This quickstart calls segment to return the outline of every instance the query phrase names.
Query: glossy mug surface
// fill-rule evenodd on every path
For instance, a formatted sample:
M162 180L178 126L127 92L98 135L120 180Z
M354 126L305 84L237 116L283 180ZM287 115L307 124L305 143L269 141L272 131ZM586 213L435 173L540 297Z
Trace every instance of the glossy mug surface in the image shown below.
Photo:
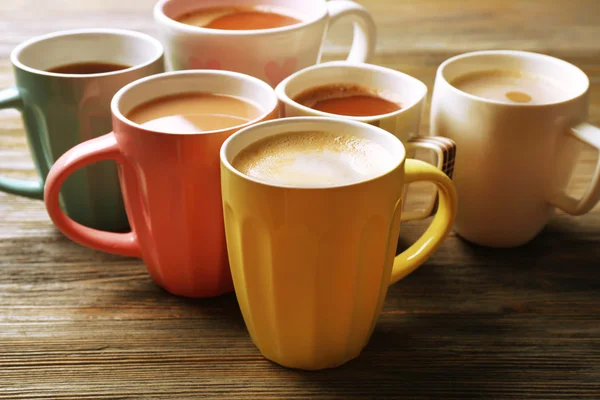
M42 199L44 181L52 164L66 151L80 142L108 133L111 129L110 101L115 93L123 86L137 79L163 72L163 49L158 41L147 35L131 31L111 29L86 29L58 32L31 39L19 45L11 54L17 86L0 91L0 108L14 108L21 111L32 156L40 179L36 181L18 180L0 177L0 190L24 196ZM76 221L90 227L114 231L125 231L129 229L119 185L116 166L111 162L103 162L76 173L64 184L62 191L62 200L67 214ZM77 75L63 67L77 63L101 63L125 66L129 68L89 74L79 67ZM48 72L62 66L58 72Z
M45 194L46 207L55 225L67 236L78 243L101 251L142 258L155 282L171 293L188 297L204 297L215 296L233 290L227 255L224 231L219 172L219 150L223 142L238 129L261 121L276 118L278 114L277 98L269 85L253 77L227 71L181 71L156 75L133 82L119 91L112 100L113 132L74 147L58 160L49 173ZM259 117L242 125L224 129L191 133L186 131L181 133L157 131L131 121L126 116L137 107L155 99L192 93L200 89L206 92L243 98L260 106L263 110ZM102 160L113 160L117 162L127 213L132 229L130 233L112 233L86 228L67 217L61 210L58 195L62 184L69 175L83 166Z
M426 150L434 155L434 165L452 178L457 146L448 138L418 135L427 92L427 86L414 77L392 69L370 64L354 64L336 61L321 64L299 71L282 81L275 89L282 106L281 113L283 117L308 116L332 117L334 114L309 107L302 99L312 91L346 85L350 90L352 85L358 85L356 92L363 91L398 105L399 108L386 113L381 113L373 115L357 116L341 115L341 117L370 124L384 129L399 138L407 149L409 156L419 150ZM412 206L410 211L405 209L402 216L403 221L422 219L430 216L434 208L436 196L433 192L431 196L419 210ZM390 106L384 103L385 109L389 110Z
M459 55L446 61L438 68L432 102L431 125L433 134L448 137L456 142L461 154L456 163L454 178L461 201L455 227L458 234L470 241L482 245L497 247L512 247L527 243L539 233L557 208L574 215L580 215L590 211L600 198L600 163L585 195L579 199L572 198L565 191L583 144L590 145L600 150L600 129L586 123L588 111L589 80L585 73L572 64L546 55L517 51L483 51ZM497 92L504 81L507 89L502 93ZM460 90L452 83L465 88L470 93ZM510 79L510 73L518 77Z
M359 4L346 0L307 0L303 1L289 0L159 0L154 9L154 17L159 29L161 39L166 49L168 66L173 70L192 69L218 69L242 72L262 79L274 87L282 80L296 71L320 62L323 43L328 27L339 19L346 17L354 23L354 39L348 60L354 62L368 62L375 51L376 31L375 23L369 13ZM233 6L240 7L258 4L263 8L281 9L301 22L295 24L267 29L230 30L222 29L212 29L179 22L181 16L200 9L207 8Z
M455 189L450 179L438 169L424 162L405 158L405 148L396 137L380 128L354 121L334 118L302 117L281 119L255 125L232 135L221 147L221 176L224 213L229 257L237 298L251 338L266 358L288 367L313 370L338 366L358 356L369 339L381 309L388 287L419 267L440 244L451 229L457 206ZM322 132L349 135L375 142L386 151L391 162L376 175L346 183L303 182L299 184L274 183L246 175L235 169L236 157L246 149L260 141L280 135L300 132ZM439 208L428 229L409 249L394 258L400 228L402 193L405 184L422 180L434 182L439 189Z

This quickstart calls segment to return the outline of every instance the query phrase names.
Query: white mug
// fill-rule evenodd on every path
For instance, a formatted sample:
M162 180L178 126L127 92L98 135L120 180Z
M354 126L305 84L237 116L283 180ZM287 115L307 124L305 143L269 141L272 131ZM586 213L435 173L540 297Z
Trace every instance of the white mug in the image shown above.
M600 199L600 161L598 164L591 184L581 199L575 199L565 192L584 142L600 150L600 129L586 123L588 108L589 80L585 73L575 66L557 58L523 51L482 51L460 55L447 60L438 68L433 95L431 118L432 134L448 137L455 141L461 155L455 166L454 178L460 199L455 229L460 236L477 244L495 247L515 247L528 242L542 230L556 207L574 216L589 212ZM544 76L561 84L565 95L559 101L540 104L503 103L468 94L450 84L456 77L472 72L499 69L519 70L529 74Z
M452 176L456 151L456 146L451 140L442 137L420 136L419 132L427 91L426 85L414 77L392 69L370 64L354 64L342 61L337 61L316 65L299 71L282 81L275 90L281 104L281 117L309 116L330 117L336 115L306 107L293 99L303 92L319 86L346 84L353 84L380 92L384 97L401 105L401 109L390 113L372 116L337 116L346 119L368 123L386 130L400 139L410 154L422 149L433 152L435 159L434 164L451 178ZM402 220L407 221L426 218L432 214L437 196L433 194L420 209L402 211Z
M166 52L167 67L174 70L191 69L221 69L244 73L262 79L274 87L286 77L299 70L320 62L322 48L328 27L340 18L347 16L354 24L354 37L348 60L352 62L368 62L374 53L376 40L376 27L372 18L365 8L350 0L262 0L258 4L266 6L282 7L291 11L295 17L302 21L297 24L278 28L254 30L229 30L211 29L193 26L178 22L177 18L186 13L208 7L239 6L256 4L257 0L161 0L155 5L154 14Z

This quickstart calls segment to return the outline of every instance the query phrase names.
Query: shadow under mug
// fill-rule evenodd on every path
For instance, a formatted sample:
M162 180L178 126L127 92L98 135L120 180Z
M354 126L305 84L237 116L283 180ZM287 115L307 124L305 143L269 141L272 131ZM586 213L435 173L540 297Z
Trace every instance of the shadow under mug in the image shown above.
M365 8L355 2L347 0L262 0L258 3L263 6L282 7L302 21L298 24L270 29L246 30L231 30L209 29L180 23L176 19L186 13L208 7L242 6L248 4L256 4L256 1L239 0L159 0L154 9L154 18L159 30L161 41L165 47L168 67L175 70L190 69L220 69L245 73L261 79L275 87L282 79L297 71L320 62L325 37L329 26L342 18L347 18L354 23L354 37L348 60L352 62L368 62L374 53L376 41L376 26L371 16Z
M297 72L284 80L276 87L276 93L282 105L281 112L282 117L309 116L335 117L364 122L382 128L396 136L405 145L408 157L413 157L419 151L425 150L435 157L434 165L452 179L456 153L456 144L446 137L419 135L420 125L427 93L427 86L418 79L396 70L371 64L357 64L341 61L336 61L316 65ZM401 105L399 110L384 114L369 116L356 116L338 115L316 110L298 103L294 99L304 91L326 85L349 85L356 85L379 92L387 98ZM406 209L406 200L411 192L407 185L404 196L405 200L402 221L423 219L431 216L435 208L437 195L434 191L425 202L416 209L412 206L410 211Z
M600 160L598 160L591 183L581 198L575 199L565 192L584 143L600 151L600 129L587 123L589 90L590 81L581 69L567 62L550 56L528 52L495 50L466 53L447 60L438 68L432 100L431 125L433 134L447 137L455 141L462 155L456 163L454 179L461 200L455 226L456 232L462 237L477 244L495 247L512 247L522 245L533 239L544 227L556 208L573 215L581 215L590 211L600 200ZM481 71L502 69L516 71L554 81L561 93L559 101L536 104L499 102L465 93L452 85L453 80L464 74Z
M45 192L46 207L53 222L68 237L74 241L100 251L142 258L155 283L174 294L189 297L206 297L219 295L233 290L227 255L223 222L219 165L219 151L223 142L237 130L260 121L276 118L278 114L278 104L273 89L263 81L243 74L223 71L182 71L159 74L133 82L120 90L112 99L113 132L78 145L63 155L52 168L48 176ZM199 91L234 96L247 99L262 107L263 113L256 119L245 124L226 129L193 133L167 133L147 129L127 119L127 114L138 105L163 97ZM85 227L77 223L64 214L59 203L59 192L66 178L80 168L101 160L112 160L117 162L128 217L132 229L131 233L111 233Z
M384 301L389 285L398 281L424 263L450 232L457 209L457 199L453 183L442 171L420 160L406 159L404 146L396 137L384 130L364 123L336 118L298 117L266 122L246 128L231 136L221 147L221 182L228 251L237 298L251 338L266 358L288 367L313 370L338 366L358 356L370 337ZM260 140L283 133L304 131L341 132L375 141L389 151L395 163L379 176L352 184L321 187L298 187L274 184L246 176L233 167L232 160L245 148ZM403 186L414 181L431 181L439 188L439 208L424 234L410 247L399 255L395 256L400 227Z
M132 31L113 29L83 29L58 32L30 39L16 47L11 54L11 61L15 72L16 86L0 91L0 108L13 108L21 111L33 160L40 178L36 181L12 179L0 176L0 190L32 198L42 199L44 182L51 166L66 151L81 142L105 134L111 130L110 102L114 94L125 85L138 79L164 71L162 46L159 41L147 35ZM110 231L125 231L129 230L115 165L111 162L103 162L73 174L63 186L61 200L68 215L76 221L87 226ZM69 74L48 72L47 70L64 65L92 62L126 65L130 68L110 72L91 74Z

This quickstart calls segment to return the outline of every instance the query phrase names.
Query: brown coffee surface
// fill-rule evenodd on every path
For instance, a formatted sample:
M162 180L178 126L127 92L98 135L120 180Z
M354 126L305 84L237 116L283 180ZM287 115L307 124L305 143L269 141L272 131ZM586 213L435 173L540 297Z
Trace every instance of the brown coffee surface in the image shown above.
M353 84L332 84L311 88L301 93L293 99L294 101L310 108L320 111L333 114L349 116L373 116L386 114L401 109L400 105L384 98L378 94L376 90Z
M461 75L450 82L456 88L469 94L487 99L505 103L518 104L546 104L561 101L567 97L567 93L558 82L546 76L533 74L519 70L482 70Z
M188 93L176 95L161 97L142 104L136 107L127 114L127 118L147 129L168 133L196 133L230 128L244 124L257 118L263 113L261 107L248 100L237 97L219 94L205 93Z
M281 13L258 6L252 7L214 7L206 8L187 13L175 19L179 22L194 26L213 29L230 30L255 30L277 28L296 24L302 21L285 13Z
M67 74L92 74L112 72L130 68L130 66L121 64L108 63L98 62L84 62L80 63L75 63L58 66L48 70L48 72L54 73Z
M232 161L233 167L247 176L270 183L298 187L323 187L350 184L366 180L382 174L392 169L395 164L393 157L383 146L370 139L346 134L316 131L283 133L263 139L245 148Z

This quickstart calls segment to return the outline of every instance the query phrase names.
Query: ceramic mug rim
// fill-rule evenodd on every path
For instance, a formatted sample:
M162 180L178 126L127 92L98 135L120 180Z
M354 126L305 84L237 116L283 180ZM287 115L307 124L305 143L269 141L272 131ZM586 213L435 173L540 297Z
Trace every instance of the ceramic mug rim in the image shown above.
M220 155L221 165L235 175L245 180L261 186L290 190L336 190L360 185L379 180L403 167L406 157L406 150L403 144L396 136L381 128L358 121L329 117L320 117L310 116L308 117L298 117L282 118L258 123L239 130L226 139L220 149ZM285 129L286 124L292 126L301 124L319 126L325 125L332 126L351 126L354 131L371 131L374 135L385 137L395 148L390 151L390 147L384 146L394 159L394 163L387 169L377 175L355 182L322 186L318 185L310 186L300 186L270 182L251 177L237 170L232 164L230 159L236 156L239 152L232 156L228 154L233 143L242 136L254 131L259 131L273 127L277 132L271 135L258 135L259 138L247 144L242 149L267 137L294 131ZM302 129L301 131L312 130L316 129ZM279 125L283 127L277 129ZM355 136L365 137L360 135Z
M122 74L139 70L149 66L161 59L164 55L164 49L160 41L149 35L140 32L124 29L102 28L86 28L82 29L78 29L58 31L47 34L34 37L27 40L21 43L14 48L10 56L11 62L16 68L36 75L59 78L82 79L105 77ZM156 53L146 61L133 65L129 68L100 73L88 74L71 74L51 72L40 69L34 68L21 62L20 57L21 53L30 46L40 42L67 36L77 36L87 34L102 34L120 36L126 36L145 41L155 47Z
M578 99L585 95L589 91L590 83L589 78L585 72L575 65L559 58L539 53L517 50L485 50L464 53L457 55L446 60L438 67L436 74L436 80L438 79L446 85L454 94L475 102L491 105L498 107L515 108L541 108L557 106L566 104ZM557 101L538 104L516 103L511 103L498 101L477 96L467 93L457 88L448 81L445 74L447 67L454 63L470 58L475 58L490 55L511 56L519 58L530 58L539 60L545 63L553 63L560 66L571 69L573 74L578 74L583 80L584 84L583 89L567 96Z
M237 36L250 37L275 34L290 32L303 29L320 21L326 18L328 14L327 4L325 0L313 0L319 2L322 6L321 12L312 18L306 20L296 24L275 28L248 30L232 30L216 29L193 26L179 22L169 16L163 11L166 4L178 1L191 1L189 0L159 0L155 5L153 11L154 17L157 22L164 24L173 29L190 34L200 34L220 36Z
M288 77L278 84L275 90L280 101L292 107L298 108L303 112L323 117L335 117L368 123L398 116L406 113L419 104L424 100L428 92L427 86L417 78L394 69L368 63L358 64L350 63L346 61L334 61L314 65L296 72ZM408 81L418 86L421 92L416 100L412 102L408 105L397 110L389 113L370 116L354 116L340 115L319 111L303 105L295 101L288 95L287 88L290 83L306 74L319 69L326 69L329 68L340 68L340 75L343 75L343 69L371 70L381 74L391 74L400 79ZM304 89L309 89L312 87L308 86ZM346 83L355 83L349 81Z
M241 73L223 70L182 70L178 71L169 71L141 78L129 83L121 88L113 97L110 104L111 114L118 120L127 126L144 132L162 135L189 136L207 135L218 134L234 130L242 129L255 124L265 118L272 113L278 108L278 101L276 96L272 87L265 82L257 78ZM243 124L238 125L216 130L200 131L192 133L171 132L149 129L132 121L121 112L121 99L127 92L138 85L160 80L174 76L187 76L202 75L210 75L234 78L262 86L265 90L271 92L273 103L272 107L265 107L263 112L258 117ZM148 102L166 95L159 94L146 100Z

